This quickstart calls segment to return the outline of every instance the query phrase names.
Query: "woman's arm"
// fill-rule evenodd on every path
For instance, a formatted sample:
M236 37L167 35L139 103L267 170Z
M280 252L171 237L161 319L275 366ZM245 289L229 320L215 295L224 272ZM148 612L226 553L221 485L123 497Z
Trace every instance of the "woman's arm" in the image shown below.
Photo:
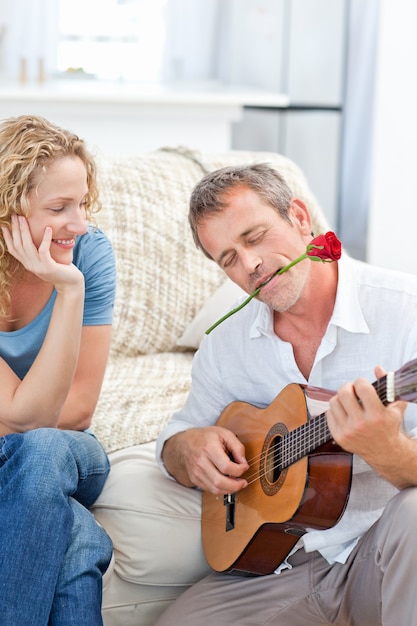
M111 325L102 325L100 326L84 326L82 330L80 352L74 380L59 418L58 427L75 430L84 430L90 427L92 418L98 399L102 384L107 362L110 347Z
M41 348L26 376L21 380L17 377L4 360L0 359L0 433L21 432L40 427L55 427L72 384L77 365L80 347L84 301L84 276L72 263L68 265L56 263L52 258L49 251L51 243L52 230L46 227L42 242L38 250L34 245L25 218L13 219L11 232L3 227L4 238L9 251L30 272L39 278L54 285L57 294L48 330Z
M85 276L85 293L84 316L79 358L74 379L58 423L58 427L75 430L84 430L90 427L101 389L109 354L112 329L113 314L116 286L116 270L115 257L110 241L100 230L93 229L82 238L78 249L74 256L74 263L78 266Z

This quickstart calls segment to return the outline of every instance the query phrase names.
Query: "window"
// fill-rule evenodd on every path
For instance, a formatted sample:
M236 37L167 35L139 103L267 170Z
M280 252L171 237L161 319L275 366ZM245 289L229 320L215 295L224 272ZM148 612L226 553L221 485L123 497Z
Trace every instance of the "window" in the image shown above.
M40 82L72 75L110 81L120 80L138 82L202 81L218 79L218 57L221 47L219 38L223 29L222 24L229 20L220 18L227 10L230 0L0 0L0 75L24 83Z
M163 61L165 33L165 11L167 0L59 0L59 34L57 50L57 69L59 73L76 73L79 77L88 76L103 80L119 80L149 82L155 82L161 80Z

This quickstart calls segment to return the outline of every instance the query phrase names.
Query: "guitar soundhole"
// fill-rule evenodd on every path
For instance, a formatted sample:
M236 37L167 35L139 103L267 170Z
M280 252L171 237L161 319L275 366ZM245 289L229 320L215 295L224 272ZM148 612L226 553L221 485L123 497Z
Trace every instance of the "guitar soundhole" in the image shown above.
M269 431L265 439L260 459L260 480L262 488L266 495L275 495L283 485L286 477L287 469L282 470L280 457L281 451L281 438L289 432L285 425L281 423L276 423Z

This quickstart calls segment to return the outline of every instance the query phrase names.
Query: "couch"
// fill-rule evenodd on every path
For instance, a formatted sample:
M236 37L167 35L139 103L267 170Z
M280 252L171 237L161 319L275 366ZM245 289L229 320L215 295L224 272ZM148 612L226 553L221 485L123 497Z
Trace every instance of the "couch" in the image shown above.
M154 458L155 439L174 411L181 407L189 390L191 362L205 329L242 295L241 290L228 280L215 264L206 258L194 245L187 221L188 201L193 186L207 172L229 164L267 162L281 171L296 195L305 201L312 213L316 233L324 232L328 225L300 169L287 158L279 154L232 151L215 154L180 147L161 149L151 153L134 156L97 154L97 160L103 210L97 215L97 223L109 236L115 249L118 282L111 352L101 394L93 420L93 430L109 454L112 468L103 492L93 507L93 513L114 541L114 557L104 579L103 600L103 617L105 626L151 626L163 610L190 585L210 571L202 550L200 534L200 491L182 487L162 474Z

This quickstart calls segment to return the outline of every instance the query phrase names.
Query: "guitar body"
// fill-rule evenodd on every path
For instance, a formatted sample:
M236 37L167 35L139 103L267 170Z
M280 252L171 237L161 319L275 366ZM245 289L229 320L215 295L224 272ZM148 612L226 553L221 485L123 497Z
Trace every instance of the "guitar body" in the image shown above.
M202 535L204 550L209 564L215 571L259 575L273 573L307 529L326 529L335 525L345 510L351 485L352 456L330 440L280 472L276 468L276 443L282 437L309 421L305 396L302 386L290 383L275 399L268 408L260 409L243 402L232 402L222 413L216 425L231 429L245 446L246 456L251 466L244 476L248 481L248 486L236 494L226 497L214 495L208 492L203 492L202 523Z

